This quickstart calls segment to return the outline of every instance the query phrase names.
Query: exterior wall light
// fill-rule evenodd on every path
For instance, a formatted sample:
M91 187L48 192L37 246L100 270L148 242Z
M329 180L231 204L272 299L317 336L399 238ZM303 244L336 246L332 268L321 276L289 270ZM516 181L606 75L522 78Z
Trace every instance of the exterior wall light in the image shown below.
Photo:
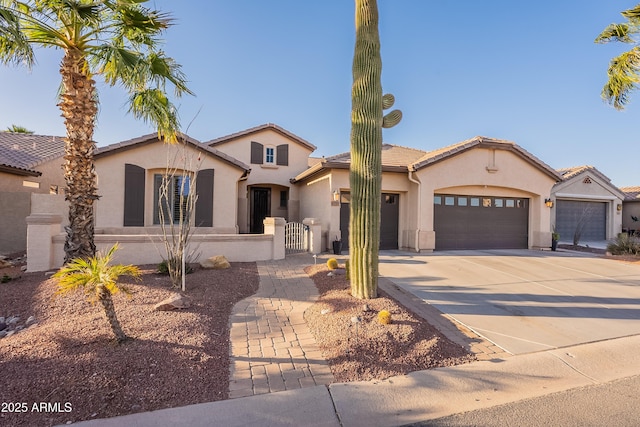
M617 210L618 212L622 211L622 204L617 204Z
M552 208L554 204L553 200L549 198L548 198L544 200L545 204L548 208Z
M336 189L333 193L333 201L335 202L339 202L340 198L340 192L337 190Z

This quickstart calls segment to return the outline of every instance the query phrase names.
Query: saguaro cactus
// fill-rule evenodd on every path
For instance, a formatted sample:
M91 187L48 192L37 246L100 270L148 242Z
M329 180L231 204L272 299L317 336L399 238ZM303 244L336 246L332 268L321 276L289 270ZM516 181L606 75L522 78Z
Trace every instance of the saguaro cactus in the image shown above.
M377 293L379 246L380 230L382 127L392 127L399 122L402 116L400 110L395 110L383 117L383 110L391 107L395 101L393 95L382 95L381 80L382 67L378 26L378 10L376 0L355 0L355 15L356 37L353 65L351 151L350 183L351 191L349 241L350 248L351 290L353 296L364 299L375 298Z

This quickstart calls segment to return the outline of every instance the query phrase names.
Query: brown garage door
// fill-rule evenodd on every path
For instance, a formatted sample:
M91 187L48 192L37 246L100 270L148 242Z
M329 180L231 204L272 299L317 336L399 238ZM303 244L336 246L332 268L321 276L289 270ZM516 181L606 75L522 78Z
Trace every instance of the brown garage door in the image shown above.
M398 249L398 233L399 211L399 195L395 194L383 193L381 197L381 213L380 236L380 250ZM350 193L341 193L340 219L341 237L343 250L349 249L349 222L350 210L349 206L350 198Z
M436 250L475 249L526 249L528 245L528 199L503 197L435 194L434 199L434 226L436 237Z
M603 202L596 202L565 200L556 200L556 230L560 235L561 240L566 241L572 241L575 233L579 234L578 240L586 241L591 240L606 240L606 212L607 204Z

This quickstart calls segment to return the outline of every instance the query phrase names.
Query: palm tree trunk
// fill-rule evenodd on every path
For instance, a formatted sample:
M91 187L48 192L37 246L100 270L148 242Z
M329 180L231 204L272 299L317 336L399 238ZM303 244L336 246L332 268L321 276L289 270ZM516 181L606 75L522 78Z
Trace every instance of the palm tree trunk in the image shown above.
M356 40L353 64L351 154L350 181L351 191L349 248L350 246L351 291L353 296L362 299L376 298L377 294L380 225L381 175L381 159L383 108L382 101L380 44L378 29L378 13L376 0L356 0Z
M66 50L60 69L64 91L58 105L65 120L66 133L64 174L66 183L65 197L69 204L69 225L66 229L67 235L65 243L65 263L76 258L88 258L95 255L93 202L97 200L96 179L93 161L94 148L93 133L97 110L95 83L88 74L88 63L76 50Z
M104 309L107 319L114 334L118 343L121 343L127 340L128 338L125 333L124 333L118 320L116 314L111 293L107 290L103 288L99 293L99 299Z

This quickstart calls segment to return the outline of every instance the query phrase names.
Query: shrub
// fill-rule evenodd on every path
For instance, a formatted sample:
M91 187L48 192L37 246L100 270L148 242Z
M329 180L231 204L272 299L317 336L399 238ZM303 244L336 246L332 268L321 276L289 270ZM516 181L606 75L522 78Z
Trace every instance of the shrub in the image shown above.
M390 312L386 310L383 310L378 313L378 319L379 323L385 325L390 324L392 320Z
M625 233L620 233L616 239L612 242L607 245L607 250L615 255L621 255L625 254L640 255L640 240Z
M327 266L330 270L334 270L338 268L338 261L334 258L330 258L327 262Z
M157 268L157 272L160 274L165 275L169 275L170 274L168 261L167 260L163 260L162 262L158 264ZM193 272L193 268L187 263L185 266L186 274L189 274ZM173 262L175 263L176 269L180 264L181 266L181 261L179 260L175 260Z

